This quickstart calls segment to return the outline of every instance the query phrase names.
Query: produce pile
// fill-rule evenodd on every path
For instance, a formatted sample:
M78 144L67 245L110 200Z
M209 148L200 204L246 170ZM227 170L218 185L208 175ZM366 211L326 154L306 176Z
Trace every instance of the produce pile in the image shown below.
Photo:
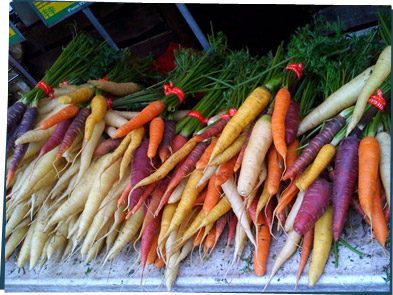
M266 287L279 269L299 247L301 255L295 287L310 256L308 276L309 287L314 286L321 276L330 253L339 242L352 248L341 236L350 207L357 211L370 228L370 235L384 248L388 238L390 203L390 153L391 37L389 16L379 14L379 26L360 35L346 33L341 22L330 24L315 16L313 23L297 30L285 47L284 43L265 56L251 56L247 50L231 51L222 32L208 37L211 47L207 52L180 47L175 50L174 68L166 73L151 58L139 59L126 50L114 51L105 43L99 43L84 33L76 35L36 87L7 110L6 260L15 252L20 269L28 262L31 270L51 259L65 261L80 252L86 263L95 259L101 251L105 252L102 263L113 261L124 247L131 243L139 256L141 279L146 264L165 269L164 280L169 291L177 278L180 263L198 246L202 257L212 255L219 239L226 239L227 248L234 242L232 268L241 256L247 242L253 245L253 270L256 276L264 276L271 242L275 239L287 239L276 258ZM284 231L280 238L275 231Z

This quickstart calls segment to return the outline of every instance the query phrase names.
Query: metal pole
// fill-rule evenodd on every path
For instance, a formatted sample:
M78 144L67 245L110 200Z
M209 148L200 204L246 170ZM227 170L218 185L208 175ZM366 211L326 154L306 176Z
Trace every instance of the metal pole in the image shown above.
M9 60L17 69L23 75L28 79L31 84L35 86L37 83L37 81L21 66L9 53Z
M193 32L205 51L209 50L210 49L210 45L207 39L201 30L191 14L185 5L186 4L178 3L176 5L180 12L181 13Z
M104 28L100 23L96 17L94 15L89 8L86 8L82 10L91 23L93 24L96 29L105 40L107 40L110 46L117 50L119 50L119 49L116 44L111 38Z

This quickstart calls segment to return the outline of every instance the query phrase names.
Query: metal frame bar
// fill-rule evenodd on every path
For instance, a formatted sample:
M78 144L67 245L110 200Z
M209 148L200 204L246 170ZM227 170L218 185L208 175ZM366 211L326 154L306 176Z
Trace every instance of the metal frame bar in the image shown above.
M185 4L180 3L176 3L176 5L180 12L181 13L193 32L205 51L209 50L210 49L210 45L207 39L201 30L191 14L187 8Z
M14 57L12 57L9 53L9 60L16 68L20 73L28 79L31 84L35 86L37 83L37 82L22 66L16 61Z
M116 44L111 38L104 28L98 20L94 15L89 8L86 8L82 10L83 12L96 29L105 40L107 40L110 46L117 50L119 50L118 46Z

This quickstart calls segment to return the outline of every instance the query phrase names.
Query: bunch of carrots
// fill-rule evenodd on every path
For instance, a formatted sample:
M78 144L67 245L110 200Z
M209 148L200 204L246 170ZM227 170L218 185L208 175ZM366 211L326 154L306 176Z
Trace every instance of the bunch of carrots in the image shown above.
M253 268L256 276L264 276L269 260L269 249L276 238L274 231L285 231L286 242L275 260L265 289L281 267L301 247L301 257L295 287L311 254L308 276L309 287L314 286L321 276L334 243L344 242L341 237L349 207L353 207L370 226L372 234L381 246L386 247L390 204L390 151L391 143L389 122L391 49L387 42L382 50L370 49L372 65L345 77L347 81L327 90L328 96L319 106L312 88L321 72L309 70L305 52L298 51L285 60L283 44L273 53L257 58L244 51L232 51L221 45L222 39L213 47L224 68L217 63L209 66L212 52L198 53L191 59L189 51L178 52L178 68L150 89L128 76L116 81L121 65L116 65L104 75L109 79L88 79L81 85L64 85L54 99L43 99L36 105L40 120L32 119L35 128L15 135L10 151L26 144L26 151L15 167L11 154L8 159L6 210L6 259L20 246L16 263L21 268L28 262L31 271L40 261L41 267L56 253L58 259L65 261L79 251L86 262L96 259L102 249L107 248L102 262L113 261L127 244L140 242L139 258L142 279L145 266L152 264L159 269L165 267L165 284L170 291L178 274L180 262L192 254L195 247L199 247L204 258L211 254L227 227L227 248L235 238L232 265L239 260L248 240L253 246ZM131 102L133 97L162 93L161 87L171 78L178 83L160 100L155 100L140 112L112 110L112 101ZM179 110L182 100L204 91L204 96L187 110ZM195 59L199 63L193 66L181 64ZM204 77L196 83L199 74Z

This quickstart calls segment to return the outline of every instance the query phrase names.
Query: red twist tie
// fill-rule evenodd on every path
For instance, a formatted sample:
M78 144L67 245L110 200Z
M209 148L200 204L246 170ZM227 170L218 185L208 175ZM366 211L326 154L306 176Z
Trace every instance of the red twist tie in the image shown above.
M229 108L228 114L225 114L220 117L222 120L233 117L237 111L235 108L231 108L230 110Z
M106 77L102 77L104 78L100 78L99 81L108 81L108 78Z
M54 96L54 91L50 86L50 85L43 81L39 81L36 86L37 87L41 88L45 93L45 94L50 96L53 100Z
M298 64L294 63L295 64L289 64L286 68L285 66L285 70L290 70L294 72L299 80L300 80L301 77L304 69L303 64L302 62Z
M187 116L191 116L196 118L203 124L207 124L207 123L209 119L210 118L204 118L200 112L195 110L189 112L185 115Z
M173 82L171 81L170 80L169 85L167 84L164 85L164 92L165 96L168 96L170 94L175 94L178 98L180 103L182 103L183 102L185 98L185 94L183 90L177 87L173 87Z
M107 104L107 108L108 110L112 110L113 99L111 97L107 97L106 100Z
M65 81L59 83L59 88L60 88L65 85L69 85L69 83L66 79Z
M376 107L381 111L383 111L384 107L385 107L386 103L385 99L383 98L381 89L378 89L377 92L377 94L371 95L368 101L370 104Z

